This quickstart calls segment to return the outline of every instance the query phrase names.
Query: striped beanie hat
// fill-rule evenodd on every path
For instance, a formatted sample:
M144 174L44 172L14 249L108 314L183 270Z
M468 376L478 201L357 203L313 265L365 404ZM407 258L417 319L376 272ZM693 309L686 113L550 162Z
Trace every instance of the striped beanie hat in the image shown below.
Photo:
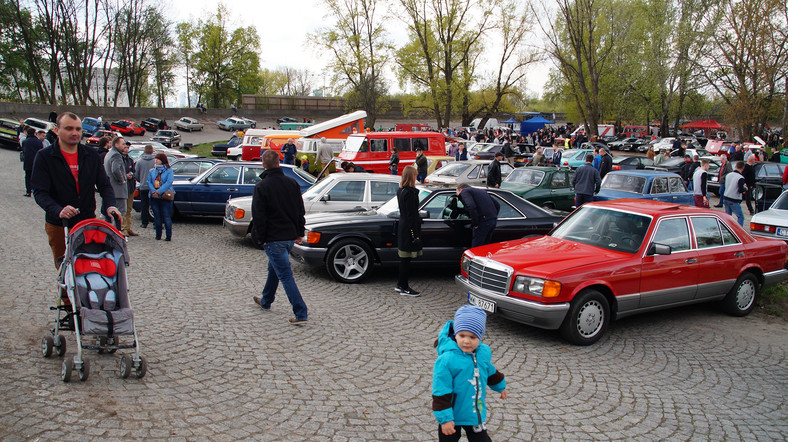
M470 305L464 305L457 310L454 317L454 324L453 326L455 335L461 331L466 331L472 333L481 340L485 332L486 314L484 310L476 306Z

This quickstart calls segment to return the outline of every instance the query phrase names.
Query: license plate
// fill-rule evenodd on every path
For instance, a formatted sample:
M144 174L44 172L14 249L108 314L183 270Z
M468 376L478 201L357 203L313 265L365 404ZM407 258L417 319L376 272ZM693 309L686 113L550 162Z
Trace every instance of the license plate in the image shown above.
M777 228L776 231L777 235L782 236L788 236L788 229L784 228Z
M485 300L478 297L470 293L468 295L468 302L473 305L477 306L488 312L493 313L495 312L495 308L496 306L495 302Z

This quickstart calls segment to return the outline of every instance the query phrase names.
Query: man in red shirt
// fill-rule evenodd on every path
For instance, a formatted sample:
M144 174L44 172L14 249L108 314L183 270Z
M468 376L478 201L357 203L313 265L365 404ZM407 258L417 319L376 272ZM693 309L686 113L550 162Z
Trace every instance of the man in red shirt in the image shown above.
M55 130L58 136L56 143L39 151L35 158L31 179L31 184L36 203L45 210L45 228L56 265L65 252L65 238L64 223L71 227L85 219L95 218L96 203L95 194L97 188L103 199L107 201L107 215L121 217L120 213L115 206L114 194L100 157L96 150L80 143L82 136L81 119L70 111L59 116Z

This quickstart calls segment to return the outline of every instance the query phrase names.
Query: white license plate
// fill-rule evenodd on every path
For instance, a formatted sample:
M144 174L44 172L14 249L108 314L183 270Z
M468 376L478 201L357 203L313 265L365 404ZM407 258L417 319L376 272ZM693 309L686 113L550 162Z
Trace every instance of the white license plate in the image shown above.
M470 293L468 295L468 302L473 305L477 306L488 312L493 313L495 312L495 308L496 306L495 302L485 300L478 297Z
M777 235L782 236L788 236L788 229L784 228L777 228L776 231Z

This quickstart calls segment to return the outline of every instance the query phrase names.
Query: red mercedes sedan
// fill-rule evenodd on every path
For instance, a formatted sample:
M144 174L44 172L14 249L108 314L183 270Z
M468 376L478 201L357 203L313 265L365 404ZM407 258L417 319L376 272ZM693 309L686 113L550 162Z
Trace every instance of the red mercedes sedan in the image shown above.
M735 316L745 316L753 309L760 290L788 279L788 246L785 241L753 237L726 214L712 210L648 200L620 199L587 204L575 211L547 235L492 244L467 250L462 257L461 272L455 279L472 304L511 320L544 329L559 329L564 338L577 345L590 345L603 336L612 319L655 310L717 300L728 313Z
M110 125L111 130L117 131L123 135L129 136L140 135L145 135L146 132L144 128L135 124L135 123L129 120L120 120L112 123Z

